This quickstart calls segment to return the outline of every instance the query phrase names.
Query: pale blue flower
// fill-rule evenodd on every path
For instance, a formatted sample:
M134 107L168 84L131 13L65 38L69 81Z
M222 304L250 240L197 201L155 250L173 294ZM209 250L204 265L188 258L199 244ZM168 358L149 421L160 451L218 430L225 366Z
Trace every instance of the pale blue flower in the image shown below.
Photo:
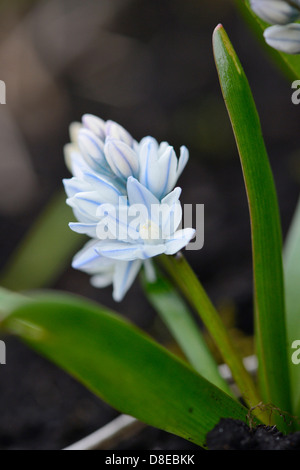
M123 238L101 240L95 248L100 255L117 260L131 261L137 259L147 259L164 253L168 255L174 254L186 246L195 235L195 230L188 228L178 230L182 217L182 211L179 199L181 192L181 188L176 188L160 202L152 193L134 178L130 177L127 182L128 204L125 209L126 211L127 228L126 232L128 236ZM139 213L138 223L131 225L131 221L136 221L136 214L130 216L130 212L133 207L145 209ZM118 219L119 215L113 205L111 214L108 210L107 219L109 217Z
M195 229L180 229L182 213L179 197L182 189L174 187L188 160L188 150L183 146L180 150L180 156L178 160L173 148L166 141L160 144L151 137L146 137L139 143L121 126L111 121L104 121L92 115L84 115L81 123L72 124L70 131L72 143L65 146L65 158L73 177L63 181L68 198L66 203L72 207L77 221L69 224L73 231L87 235L93 239L74 257L72 266L91 275L91 281L94 286L102 288L113 283L113 296L116 301L120 301L132 284L142 265L149 280L153 280L155 273L150 259L163 253L171 255L184 248L195 235ZM137 220L136 208L141 209Z
M159 145L157 141L151 137L146 137L140 141L139 156L140 169L138 180L153 193L158 199L160 199L170 192L175 186L178 179L186 165L189 157L188 149L184 145L180 149L180 156L178 160L173 147L166 142L163 142Z
M99 242L99 240L91 240L75 256L72 263L73 268L80 270L87 273L92 276L90 281L93 286L97 288L103 288L113 284L113 297L115 301L121 301L128 290L134 281L142 265L142 260L137 260L128 262L124 261L117 261L101 256L96 252L95 247ZM143 262L144 266L147 262ZM149 268L145 268L149 272Z
M267 44L272 47L282 52L290 54L300 54L300 25L293 22L300 18L300 0L250 0L250 4L252 9L261 19L273 25L264 31L264 36Z
M74 176L79 176L80 168L87 168L97 174L104 176L125 189L128 176L134 176L160 199L167 195L175 186L179 177L187 163L189 156L187 148L183 146L180 149L180 156L178 160L173 147L166 142L159 144L153 137L146 137L139 143L120 125L112 121L105 121L93 115L87 114L82 117L82 123L74 123L70 126L71 144L65 145L65 154L66 164Z
M265 30L264 35L266 41L268 45L282 52L290 54L300 54L300 24L296 23L292 23L285 26L275 25L270 27Z
M250 0L251 7L256 14L262 19L268 23L273 24L279 24L281 25L290 23L296 20L300 15L300 11L288 2L284 0ZM293 0L293 2L296 6L300 5L300 0Z

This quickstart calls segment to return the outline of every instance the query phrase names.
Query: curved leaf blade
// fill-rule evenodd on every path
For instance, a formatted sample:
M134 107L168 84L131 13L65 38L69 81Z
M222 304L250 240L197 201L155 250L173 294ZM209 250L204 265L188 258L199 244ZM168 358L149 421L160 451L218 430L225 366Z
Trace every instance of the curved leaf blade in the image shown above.
M281 228L277 198L272 174L263 138L259 119L248 81L238 58L223 27L219 25L214 32L213 41L215 59L223 95L230 118L242 166L249 207L251 223L256 331L256 338L258 345L260 365L260 369L266 394L265 400L284 411L291 413L290 383L287 350L287 339L285 319L285 307L283 278ZM287 427L281 418L277 424L282 428Z
M21 337L33 348L67 371L112 406L123 413L129 414L148 424L175 434L205 447L205 439L207 432L213 428L222 417L229 417L243 420L247 419L248 410L199 375L187 365L152 340L145 334L118 316L96 305L70 295L47 294L35 296L34 300L16 308L1 324L4 329Z
M300 199L299 199L285 243L284 248L284 264L285 280L286 302L287 321L288 343L291 356L294 351L291 348L294 341L300 339L300 291L299 287L300 273ZM293 405L293 413L300 417L300 367L298 364L294 364L292 360L289 360L290 368Z

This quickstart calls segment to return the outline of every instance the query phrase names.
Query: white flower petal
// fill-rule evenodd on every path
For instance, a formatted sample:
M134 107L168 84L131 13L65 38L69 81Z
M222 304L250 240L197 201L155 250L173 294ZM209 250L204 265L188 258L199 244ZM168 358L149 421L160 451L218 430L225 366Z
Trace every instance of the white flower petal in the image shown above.
M76 152L77 154L79 150L78 146L72 143L69 143L64 146L63 151L64 155L65 163L69 171L72 173L72 164L73 156Z
M173 147L169 146L165 151L158 161L159 171L161 174L162 179L161 190L160 198L164 197L167 194L173 189L176 183L177 179L177 170L178 162L175 151L174 151Z
M265 30L264 35L266 41L268 45L282 52L290 54L300 54L300 24L290 24L283 26L276 25L270 27Z
M168 255L172 255L176 253L186 246L195 235L196 231L194 229L190 228L185 228L187 229L178 230L170 239L166 241L165 246L166 244L166 252L164 252Z
M132 261L136 259L142 259L144 260L156 256L165 252L166 248L164 244L154 245L156 244L132 244L115 240L111 240L109 241L103 241L95 250L101 255L107 257L111 259L128 261Z
M103 141L98 138L95 134L88 129L82 129L80 130L78 138L78 144L81 152L87 162L91 167L97 171L103 172L108 170L107 163L104 154L104 145Z
M99 193L96 191L91 191L89 192L82 192L77 194L71 198L66 199L67 204L76 209L80 211L88 216L93 218L97 221L97 211L100 205L108 202L105 200L103 200L103 194Z
M102 258L95 250L95 248L99 243L99 241L92 240L85 244L85 245L74 257L72 263L72 268L77 269L87 272L91 273L100 272L102 267L106 266L111 265L111 261L106 258Z
M178 179L182 173L189 159L189 153L188 149L184 146L181 146L180 149L180 155L178 163L177 174L177 181Z
M168 142L164 141L162 142L161 142L159 146L158 153L159 157L161 157L170 146Z
M180 202L174 198L172 205L167 204L162 202L161 207L163 208L162 213L161 227L162 229L162 237L167 238L171 236L176 231L180 224L182 219L182 208Z
M182 191L180 187L176 187L171 193L169 193L166 197L162 199L161 204L169 207L169 211L164 211L164 217L161 224L163 236L169 236L176 231L180 224L182 219L182 208L179 199Z
M114 270L112 269L105 272L98 274L94 275L90 280L91 285L96 288L104 288L112 284L113 282L114 274Z
M71 143L75 144L75 145L78 149L78 139L79 131L83 128L82 123L78 122L73 122L69 127L69 133L71 141Z
M134 142L134 140L127 130L125 130L122 126L115 122L110 120L108 120L105 125L105 128L106 136L111 138L113 139L120 140L125 143L129 146L132 147Z
M74 223L70 222L72 223L69 223L69 227L75 232L80 234L84 234L91 237L92 238L96 238L97 236L97 223L82 223L78 222Z
M126 179L130 176L137 176L139 169L138 154L129 146L125 143L120 140L112 139L107 137L105 145L104 151L107 162L114 173L120 178Z
M114 180L107 177L103 177L103 176L95 172L91 171L84 172L84 180L88 182L91 185L93 190L98 193L98 200L101 200L102 203L110 203L116 205L120 204L120 198L124 195L121 191L115 184Z
M91 168L86 161L83 156L79 151L75 151L77 152L72 152L70 158L70 163L71 167L70 170L73 175L74 176L83 179L83 176L85 171L89 171Z
M91 114L84 114L82 118L82 120L84 127L88 129L94 133L97 137L103 141L104 141L106 137L105 126L105 121L98 117Z
M141 260L134 260L136 261L124 262L117 262L113 282L114 289L113 290L113 296L114 300L118 302L122 300L134 281L140 269L141 265Z
M158 148L156 140L150 137L143 141L143 144L141 145L139 157L140 162L140 166L139 181L155 195L159 200L163 192L165 181L165 176L164 171L161 170L161 166L159 158Z
M103 217L99 223L98 228L96 232L99 239L117 239L124 242L135 243L139 237L139 233L136 228L132 227L129 223L128 206L122 206L120 205L115 207L113 206L107 210L106 206L103 206ZM109 231L110 235L109 237L103 237L104 228Z
M299 10L293 7L283 0L250 0L250 4L253 11L262 19L268 23L273 24L286 24L291 22L295 20L299 17Z
M155 269L153 263L151 259L146 259L143 263L143 264L145 271L145 276L148 282L153 283L155 282L157 278Z
M92 224L97 222L98 220L95 218L90 216L83 212L79 209L75 207L72 207L72 208L74 215L78 222L82 223L83 224Z
M158 143L156 139L150 136L145 136L147 137L142 138L139 144L139 149L140 149L146 144L150 141L151 141L153 145L157 152L159 151L159 147Z
M182 189L179 187L177 187L160 201L162 202L160 203L169 205L171 207L179 201L179 198L182 192Z
M69 198L73 197L76 194L80 192L86 192L91 190L91 187L89 183L85 181L83 181L76 177L72 177L74 178L67 179L63 179L64 188L66 193Z
M159 205L159 200L144 186L136 179L132 177L129 177L127 183L127 190L129 203L132 207L132 205L141 205L145 206L148 212L149 216L151 215L152 207Z

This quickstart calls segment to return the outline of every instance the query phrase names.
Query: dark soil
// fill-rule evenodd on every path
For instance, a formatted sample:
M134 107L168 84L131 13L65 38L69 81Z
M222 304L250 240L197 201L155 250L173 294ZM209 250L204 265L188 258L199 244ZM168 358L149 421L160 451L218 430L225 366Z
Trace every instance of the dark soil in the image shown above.
M272 427L261 425L252 429L242 421L230 419L221 419L217 426L207 434L207 443L209 450L300 450L300 431L293 434L285 435L278 431L276 427L272 426Z

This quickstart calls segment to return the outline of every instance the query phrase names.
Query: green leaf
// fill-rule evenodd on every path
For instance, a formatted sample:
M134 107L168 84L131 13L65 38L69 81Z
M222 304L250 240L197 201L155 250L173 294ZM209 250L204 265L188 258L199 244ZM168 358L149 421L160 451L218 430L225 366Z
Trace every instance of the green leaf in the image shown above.
M246 421L248 410L199 375L190 367L163 348L134 326L108 310L79 298L69 295L47 293L34 296L32 301L16 308L12 304L13 312L1 323L4 330L20 336L33 348L74 376L96 394L119 411L131 415L148 424L185 438L201 446L205 446L206 434L217 424L221 417L230 417Z
M187 306L169 281L161 275L157 275L157 279L154 283L147 282L144 278L142 284L147 298L158 313L181 348L186 357L195 370L200 373L203 377L227 393L232 394L227 383L221 376L219 372L218 366L209 349L197 324Z
M248 200L251 222L255 311L256 329L260 363L259 365L267 395L264 400L287 412L291 412L291 406L289 368L287 352L287 342L283 278L281 230L277 198L272 174L262 134L259 118L248 82L242 67L223 27L219 25L214 32L213 41L215 59L224 98L231 121L242 166ZM286 427L282 421L279 426Z
M300 291L299 287L300 273L300 201L299 199L295 212L285 243L284 250L284 263L285 279L286 301L287 320L288 342L289 349L292 345L295 340L300 340ZM300 417L300 365L294 364L291 359L289 362L290 366L293 406L293 413ZM290 348L290 355L295 351Z
M84 238L72 232L68 226L69 222L74 219L71 209L66 204L66 195L60 190L53 198L48 205L43 211L13 254L8 264L4 269L0 277L0 285L10 289L19 291L42 287L51 286L64 271L69 264L72 257L76 251L83 243Z
M259 18L253 11L250 6L249 0L235 0L235 3L245 20L253 31L256 36L273 61L283 72L289 80L299 79L300 75L300 55L295 55L287 54L276 50L267 45L263 37L263 33L266 28L270 26L270 24L268 24Z
M269 413L261 413L261 410L256 406L262 402L255 385L253 379L244 366L242 359L219 314L212 303L198 278L182 254L175 256L160 255L157 259L160 264L183 294L190 304L199 315L215 343L225 362L231 370L232 376L243 398L249 407L254 407L254 414L259 414L261 418L265 423L269 422Z

